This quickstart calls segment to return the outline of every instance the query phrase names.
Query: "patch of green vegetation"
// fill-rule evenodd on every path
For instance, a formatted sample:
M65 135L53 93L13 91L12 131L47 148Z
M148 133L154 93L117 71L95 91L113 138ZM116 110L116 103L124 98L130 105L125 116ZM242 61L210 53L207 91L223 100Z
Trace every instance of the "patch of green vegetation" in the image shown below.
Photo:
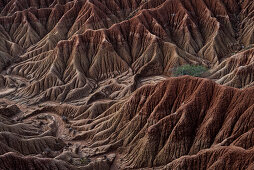
M173 71L173 75L176 76L188 75L196 77L200 77L203 73L207 71L207 68L203 66L199 65L184 65L180 66L174 69Z

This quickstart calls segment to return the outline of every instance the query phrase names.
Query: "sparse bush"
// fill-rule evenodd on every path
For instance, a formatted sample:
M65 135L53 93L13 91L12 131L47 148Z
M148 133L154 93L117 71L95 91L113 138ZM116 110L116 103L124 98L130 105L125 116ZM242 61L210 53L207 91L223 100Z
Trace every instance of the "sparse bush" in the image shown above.
M205 72L207 71L207 68L203 66L197 65L182 65L184 66L180 66L174 69L173 71L173 75L176 76L188 75L192 76L199 77Z

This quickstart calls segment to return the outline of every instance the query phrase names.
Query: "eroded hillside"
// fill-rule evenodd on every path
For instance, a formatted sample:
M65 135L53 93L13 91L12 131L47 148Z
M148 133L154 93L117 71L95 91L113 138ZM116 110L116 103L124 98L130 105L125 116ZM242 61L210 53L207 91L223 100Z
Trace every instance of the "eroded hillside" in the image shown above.
M94 169L133 169L153 167L160 169L190 169L194 167L198 169L249 169L253 169L253 147L252 138L254 102L252 98L254 81L254 62L253 58L254 28L253 21L254 1L250 0L10 0L0 0L0 141L0 169L33 169ZM176 67L186 64L203 66L209 69L201 78L186 77L171 78Z

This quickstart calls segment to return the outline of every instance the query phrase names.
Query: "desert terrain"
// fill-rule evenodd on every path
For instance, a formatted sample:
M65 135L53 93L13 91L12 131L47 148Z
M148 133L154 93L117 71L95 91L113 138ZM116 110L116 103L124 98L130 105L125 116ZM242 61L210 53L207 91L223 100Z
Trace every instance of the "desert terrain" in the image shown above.
M236 169L247 170L254 170L254 4L254 0L0 0L0 170L52 170L115 170L122 169L205 170L232 170ZM175 75L176 70L187 65L205 68L204 72L198 76L188 75Z

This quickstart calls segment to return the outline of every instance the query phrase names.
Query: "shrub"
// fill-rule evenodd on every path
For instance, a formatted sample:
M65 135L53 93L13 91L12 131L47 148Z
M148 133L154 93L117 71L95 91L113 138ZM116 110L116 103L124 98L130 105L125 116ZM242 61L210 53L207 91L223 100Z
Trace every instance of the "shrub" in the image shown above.
M207 68L203 66L197 65L182 65L184 66L180 66L174 69L173 71L173 75L176 76L188 75L192 76L199 77L205 72L207 71Z

